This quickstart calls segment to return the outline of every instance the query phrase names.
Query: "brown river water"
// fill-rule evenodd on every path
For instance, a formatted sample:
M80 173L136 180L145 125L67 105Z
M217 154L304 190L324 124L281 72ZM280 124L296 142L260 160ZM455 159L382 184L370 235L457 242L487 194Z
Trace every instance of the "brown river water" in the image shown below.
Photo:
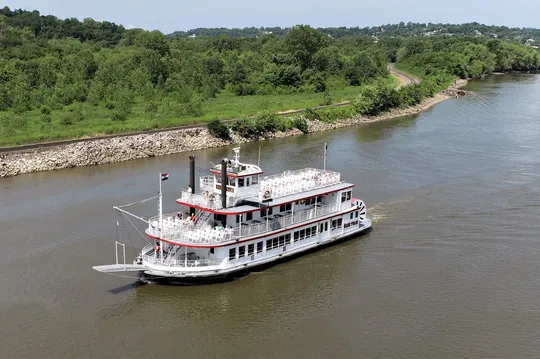
M24 175L0 180L0 358L421 358L540 358L540 75L494 76L467 86L477 95L444 102L419 115L327 132L261 142L261 165L267 173L304 167L322 167L323 143L329 143L328 168L341 172L344 179L356 184L354 195L365 200L375 228L371 233L227 283L185 287L151 285L133 286L133 280L105 275L92 270L93 265L113 263L117 216L112 207L156 195L158 172L169 172L170 180L163 183L166 211L176 210L174 200L188 183L188 158L186 153L123 163ZM206 166L231 153L231 147L196 152L198 166ZM243 160L257 162L259 143L242 145ZM141 247L145 242L137 233L124 237L130 261L133 255L131 242ZM154 202L143 210L146 217L157 211Z

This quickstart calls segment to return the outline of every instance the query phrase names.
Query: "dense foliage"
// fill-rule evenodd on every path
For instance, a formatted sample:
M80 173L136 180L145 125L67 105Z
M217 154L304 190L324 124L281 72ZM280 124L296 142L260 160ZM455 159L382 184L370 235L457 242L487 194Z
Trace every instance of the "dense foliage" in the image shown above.
M414 104L449 84L454 77L481 77L494 71L533 70L540 66L539 52L531 47L485 37L439 36L403 38L384 36L378 40L371 36L328 36L328 29L320 31L304 25L256 37L212 36L195 38L167 36L158 31L130 30L114 23L72 19L60 20L53 16L42 16L36 11L11 10L6 7L0 11L0 145L121 131L161 127L221 118L241 118L232 127L250 138L281 129L297 128L307 133L307 124L301 119L278 120L268 114L247 118L257 112L280 109L279 105L299 108L356 98L354 111L364 114L374 114L392 107ZM400 67L416 74L424 79L421 86L396 91L389 87L387 64L396 61ZM323 120L350 115L352 110L335 109L319 113ZM211 126L217 137L227 138L228 131L215 121Z
M530 28L510 28L506 26L485 25L477 23L455 24L427 23L406 23L402 22L398 24L390 24L378 26L359 28L361 27L341 27L317 28L317 30L334 38L340 38L350 36L371 36L379 38L404 37L415 37L439 35L452 36L482 36L519 42L523 44L535 45L540 46L540 29ZM248 28L237 28L233 29L221 28L199 28L186 31L178 31L168 35L178 37L209 36L254 37L262 36L266 34L272 34L278 36L284 36L290 28L270 27L262 27L260 28L250 27Z

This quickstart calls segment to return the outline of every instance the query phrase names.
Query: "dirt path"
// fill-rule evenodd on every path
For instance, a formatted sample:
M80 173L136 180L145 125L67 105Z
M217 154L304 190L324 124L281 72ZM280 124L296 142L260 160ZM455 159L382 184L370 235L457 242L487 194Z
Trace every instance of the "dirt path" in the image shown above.
M420 83L420 80L408 74L403 72L396 69L395 68L395 64L393 64L395 63L389 64L388 69L390 71L391 75L395 77L399 82L399 86L397 87L407 86Z

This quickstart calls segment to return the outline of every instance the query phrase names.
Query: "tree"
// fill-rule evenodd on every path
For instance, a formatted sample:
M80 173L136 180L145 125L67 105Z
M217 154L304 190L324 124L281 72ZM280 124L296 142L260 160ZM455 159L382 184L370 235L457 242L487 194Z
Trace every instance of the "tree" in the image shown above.
M298 25L289 30L285 38L285 44L287 51L293 55L303 71L313 65L313 56L321 49L328 46L328 40L323 34L307 25Z

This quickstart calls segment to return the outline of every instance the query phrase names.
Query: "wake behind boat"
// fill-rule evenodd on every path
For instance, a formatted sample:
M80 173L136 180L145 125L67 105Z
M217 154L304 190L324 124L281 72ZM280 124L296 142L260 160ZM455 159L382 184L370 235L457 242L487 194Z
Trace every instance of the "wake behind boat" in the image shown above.
M126 263L124 244L116 242L116 264L92 267L97 271L116 275L126 272L135 272L142 280L171 283L204 282L236 277L253 269L306 253L311 250L369 231L372 223L366 216L366 207L363 200L352 198L353 184L342 181L340 173L326 170L326 144L324 170L308 168L266 176L258 165L240 162L240 148L234 148L234 160L223 159L220 164L209 169L209 176L200 177L198 192L195 188L195 157L190 155L190 187L176 200L182 211L163 215L161 181L168 179L168 175L160 174L160 188L158 196L159 214L147 220L124 209L134 204L115 207L118 212L147 223L145 234L152 241L142 249L132 264ZM123 248L123 257L118 253L118 248Z

